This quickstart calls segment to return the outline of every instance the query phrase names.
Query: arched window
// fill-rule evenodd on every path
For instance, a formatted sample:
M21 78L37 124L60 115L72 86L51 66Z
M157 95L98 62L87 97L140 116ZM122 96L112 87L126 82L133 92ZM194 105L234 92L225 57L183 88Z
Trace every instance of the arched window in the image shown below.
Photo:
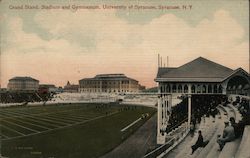
M178 85L178 93L182 93L182 85Z
M249 84L244 85L244 88L242 89L248 89L250 87Z
M208 93L212 93L212 86L210 85L208 85Z
M170 93L170 85L168 83L166 86L166 92L169 93Z
M241 90L242 89L242 85L238 85L238 89Z
M172 92L175 93L176 93L176 87L175 83L172 87Z
M184 87L184 93L188 93L188 86L186 84Z
M166 91L166 85L164 85L166 84L162 85L162 93L165 93Z
M192 85L191 89L191 93L195 93L196 90L195 85Z
M197 93L201 93L201 85L198 84L197 87Z
M220 85L219 84L218 93L222 93L222 86Z
M202 88L202 93L207 93L206 90L206 85L203 85Z
M217 85L214 85L213 87L213 91L214 93L218 93L217 89Z
M163 93L163 86L160 86L160 93Z

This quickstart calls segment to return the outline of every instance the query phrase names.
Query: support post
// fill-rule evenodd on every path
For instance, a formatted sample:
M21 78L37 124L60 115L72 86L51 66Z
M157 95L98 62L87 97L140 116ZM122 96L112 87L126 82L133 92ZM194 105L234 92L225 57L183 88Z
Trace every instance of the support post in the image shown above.
M157 127L157 144L164 144L165 142L165 134L161 135L163 134L160 132L163 125L162 122L163 124L162 111L163 113L162 102L162 96L161 94L157 97L159 97L158 100L158 119L157 124L158 122Z
M189 94L188 97L188 127L190 130L191 116L191 94Z
M191 106L191 102L192 88L192 84L188 84L188 124L187 128L190 129L191 117L191 109L192 111Z

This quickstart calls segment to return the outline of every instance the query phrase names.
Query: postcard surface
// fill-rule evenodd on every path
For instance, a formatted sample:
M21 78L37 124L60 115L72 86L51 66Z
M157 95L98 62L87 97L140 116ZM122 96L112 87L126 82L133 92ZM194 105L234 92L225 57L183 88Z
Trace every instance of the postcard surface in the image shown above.
M224 115L220 120L219 115L223 107L217 107L226 97L231 99L236 106L234 116L242 115L244 126L249 124L247 115L249 111L250 60L249 49L249 0L160 0L153 1L145 0L130 0L126 1L112 0L0 0L0 81L1 157L48 157L52 158L71 157L100 157L104 158L115 157L183 157L190 156L191 144L187 144L187 138L191 140L190 133L192 118L196 116L196 112L204 114L204 122L206 113L202 113L204 109L211 112L211 129L202 131L204 139L212 140L200 151L192 153L218 157L222 153L212 150L212 146L221 147L221 142L217 143L209 133L223 124ZM203 127L202 121L203 115L199 117L196 130L192 143L196 143L199 127ZM172 152L173 144L179 144L183 140L184 152L174 148L179 154ZM238 156L246 150L243 145L230 156ZM210 146L213 153L204 153ZM200 110L197 104L207 107ZM179 130L181 135L186 137L177 136ZM236 94L244 97L240 97L240 102ZM169 153L161 155L165 150ZM215 125L212 119L214 113ZM237 141L239 146L242 139Z

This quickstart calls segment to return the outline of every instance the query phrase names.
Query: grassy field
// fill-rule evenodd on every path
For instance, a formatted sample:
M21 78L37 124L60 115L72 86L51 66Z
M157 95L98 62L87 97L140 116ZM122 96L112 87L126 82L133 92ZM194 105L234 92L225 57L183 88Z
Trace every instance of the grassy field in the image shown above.
M1 126L1 147L2 155L8 157L28 158L45 157L45 158L50 157L60 158L64 157L81 158L85 158L98 157L111 150L122 142L156 112L156 109L150 108L149 107L120 105L100 104L66 104L64 105L55 105L31 107L21 107L1 108L0 112ZM148 112L149 117L143 119L122 133L121 130L139 118Z

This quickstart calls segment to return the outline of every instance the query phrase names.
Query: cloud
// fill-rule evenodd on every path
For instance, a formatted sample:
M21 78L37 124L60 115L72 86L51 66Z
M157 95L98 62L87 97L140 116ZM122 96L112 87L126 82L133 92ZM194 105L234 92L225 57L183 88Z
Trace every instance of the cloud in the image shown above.
M33 33L27 33L23 31L23 22L21 18L16 17L8 19L7 25L8 31L5 38L5 44L3 47L1 57L1 71L2 85L6 85L8 80L9 79L14 76L33 76L38 78L43 82L50 82L54 83L58 79L65 77L67 79L65 72L70 71L74 65L74 60L76 60L73 53L80 53L83 49L75 45L64 39L54 39L47 41L42 39L37 35ZM67 67L67 62L72 65ZM62 84L62 81L58 83ZM55 80L52 78L55 77Z
M51 34L53 38L48 41L44 40L34 33L27 33L22 29L23 25L21 18L9 18L8 25L7 43L3 53L4 69L3 75L5 81L12 76L28 74L32 74L43 82L50 82L62 85L68 80L76 82L81 78L93 76L98 73L124 73L129 76L135 78L148 86L155 85L154 81L157 71L157 53L160 53L165 59L169 55L170 62L170 66L179 66L197 57L202 56L229 67L234 68L242 67L248 71L248 56L249 48L248 41L242 41L244 34L244 30L230 14L224 10L219 10L215 12L212 19L203 19L195 26L188 25L185 20L179 18L172 14L166 14L156 18L144 25L132 24L117 17L114 11L96 11L80 10L76 12L54 11L39 12L34 18L36 23Z

